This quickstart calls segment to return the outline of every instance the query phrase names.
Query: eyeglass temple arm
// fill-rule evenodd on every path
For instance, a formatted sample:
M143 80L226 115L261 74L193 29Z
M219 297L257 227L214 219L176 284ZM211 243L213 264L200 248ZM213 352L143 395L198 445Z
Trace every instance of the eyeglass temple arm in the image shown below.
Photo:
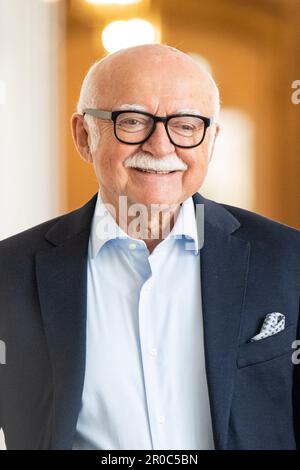
M106 119L111 119L112 115L112 112L108 111L104 111L95 109L88 108L83 110L83 115L87 114L93 116L97 118Z

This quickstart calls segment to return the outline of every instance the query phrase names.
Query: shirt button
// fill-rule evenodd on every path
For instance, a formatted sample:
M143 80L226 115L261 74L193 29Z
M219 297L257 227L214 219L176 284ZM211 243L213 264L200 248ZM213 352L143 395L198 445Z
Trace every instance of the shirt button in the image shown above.
M128 246L130 250L134 250L136 248L136 244L134 243L130 243Z
M165 422L165 417L164 416L160 416L158 419L159 424L164 424Z
M154 357L157 356L157 349L156 348L152 348L150 351L150 355Z

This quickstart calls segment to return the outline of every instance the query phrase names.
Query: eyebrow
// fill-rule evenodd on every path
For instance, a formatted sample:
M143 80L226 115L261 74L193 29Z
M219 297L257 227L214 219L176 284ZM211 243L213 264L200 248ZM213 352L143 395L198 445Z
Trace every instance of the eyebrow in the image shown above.
M145 107L138 104L123 104L115 108L118 110L138 111L146 112L149 112ZM173 114L186 114L201 115L201 113L198 109L192 108L185 108L183 109L177 110L172 113Z
M140 105L136 104L123 104L117 107L116 108L116 109L121 110L138 111L148 112L146 111L148 110L144 107Z
M173 114L190 114L201 115L201 113L198 109L192 108L183 108L185 109L175 110L177 111Z

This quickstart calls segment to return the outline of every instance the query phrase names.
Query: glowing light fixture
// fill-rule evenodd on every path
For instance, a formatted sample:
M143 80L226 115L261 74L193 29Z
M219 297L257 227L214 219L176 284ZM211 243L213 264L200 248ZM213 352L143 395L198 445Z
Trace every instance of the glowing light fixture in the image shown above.
M114 5L112 4L122 5L131 4L140 3L141 0L86 0L87 3L98 5L110 5L108 4Z
M129 47L157 42L158 38L158 33L151 23L142 19L132 19L127 21L115 21L106 26L102 33L102 40L104 48L110 53L112 53L124 48Z

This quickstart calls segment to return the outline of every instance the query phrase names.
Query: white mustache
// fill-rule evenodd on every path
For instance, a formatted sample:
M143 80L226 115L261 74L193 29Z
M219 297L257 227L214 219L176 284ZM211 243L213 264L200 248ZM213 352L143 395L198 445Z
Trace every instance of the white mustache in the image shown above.
M129 157L125 160L124 165L126 167L136 168L144 170L161 171L165 171L165 172L181 170L183 171L188 168L186 164L176 155L169 155L165 157L160 159L153 157L149 154L144 152L141 152Z

